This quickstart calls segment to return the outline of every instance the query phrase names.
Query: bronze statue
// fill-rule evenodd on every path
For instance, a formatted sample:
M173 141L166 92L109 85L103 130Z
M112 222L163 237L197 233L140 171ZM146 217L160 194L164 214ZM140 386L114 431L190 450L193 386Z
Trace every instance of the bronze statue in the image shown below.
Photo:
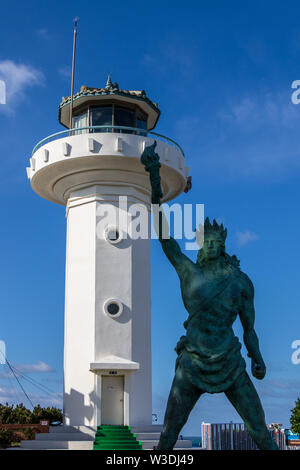
M184 324L186 335L181 337L175 349L178 355L176 362L175 374L168 400L163 428L157 450L172 450L180 431L186 422L191 411L201 395L206 392L211 393L224 392L243 420L252 438L259 448L273 450L278 449L266 426L264 412L258 394L246 370L246 364L240 353L241 345L231 327L239 314L244 331L244 342L252 362L252 375L258 379L264 379L266 368L260 352L258 340L254 327L254 289L251 281L246 274L241 271L236 257L228 255L225 250L226 230L214 220L212 225L207 217L204 226L204 243L198 254L196 264L183 254L177 242L171 237L166 237L166 221L161 207L158 217L154 217L156 230L164 252L179 276L183 303L189 315ZM155 150L156 142L142 153L141 161L150 175L153 209L157 212L162 196L159 172L159 157Z

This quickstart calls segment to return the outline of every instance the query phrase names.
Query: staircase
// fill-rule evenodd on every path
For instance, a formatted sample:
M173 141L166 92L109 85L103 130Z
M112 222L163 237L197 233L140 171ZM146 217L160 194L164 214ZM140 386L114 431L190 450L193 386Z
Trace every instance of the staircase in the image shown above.
M20 449L29 450L92 450L95 436L96 428L85 426L70 426L62 425L49 428L49 433L35 434L35 440L23 440L20 444Z
M98 426L97 431L95 437L94 446L94 450L142 450L142 443L136 439L136 434L131 433L130 426L114 425L108 425L106 426Z
M108 446L108 441L100 438L103 437L118 437L118 431L109 435L109 431L104 428L113 428L113 426L99 426L98 428L85 426L70 426L62 425L54 427L50 426L49 433L36 434L35 440L27 440L21 441L20 449L43 450L80 450L107 449L107 447L102 447L103 443ZM133 437L135 445L140 445L134 449L152 450L158 443L162 429L162 425L148 425L138 426L118 426L125 429L127 434L122 436L127 438L131 436ZM192 448L192 441L188 440L178 440L175 446L174 450L181 449L187 450ZM126 439L119 439L125 444ZM109 451L117 448L109 447ZM97 445L100 440L101 444Z

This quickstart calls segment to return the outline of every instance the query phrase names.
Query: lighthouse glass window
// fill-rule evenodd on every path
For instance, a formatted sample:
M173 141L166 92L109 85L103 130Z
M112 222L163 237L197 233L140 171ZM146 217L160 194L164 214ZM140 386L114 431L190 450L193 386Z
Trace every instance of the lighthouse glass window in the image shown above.
M147 136L147 131L146 133L147 127L147 121L144 119L137 117L137 128L146 130L144 132L142 131L137 131L137 134L143 136Z
M135 111L133 110L117 106L115 106L114 109L114 126L131 127L131 128L135 127ZM130 133L134 132L132 130L124 129L118 129L116 128L115 132L121 132Z
M81 129L88 126L88 116L87 112L86 112L74 117L73 118L73 127L77 129ZM89 132L88 131L87 129L83 129L83 130L74 131L74 135L85 133Z
M112 124L112 106L107 106L103 107L94 107L90 108L90 125L93 126L104 126L106 125L111 126ZM96 129L91 130L94 132L111 132L113 128L109 127L102 127L104 128Z

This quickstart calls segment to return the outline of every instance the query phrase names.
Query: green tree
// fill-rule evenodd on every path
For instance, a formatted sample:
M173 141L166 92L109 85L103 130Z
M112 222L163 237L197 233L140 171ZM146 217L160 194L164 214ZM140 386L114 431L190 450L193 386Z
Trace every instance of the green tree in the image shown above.
M22 402L21 404L17 404L14 408L11 415L11 423L20 424L26 424L31 423L32 418L32 414L31 411L26 408Z
M0 404L0 424L9 424L11 423L10 419L12 415L13 409L13 405L9 406L7 402L5 405Z
M62 421L62 411L55 407L51 407L43 408L39 405L38 405L33 409L32 416L32 423L38 423L42 420L47 420L51 422L60 421Z
M291 410L292 414L290 420L292 432L300 435L300 399L299 397L295 403L295 407Z
M46 420L51 422L58 421L62 421L62 414L61 410L55 407L42 408L39 404L31 411L25 407L22 403L15 405L8 405L7 403L4 405L0 404L0 424L38 424L42 420Z
M8 405L9 404L4 405L0 404L0 423L5 424L26 424L31 422L31 411L26 408L22 403L15 406L13 405Z

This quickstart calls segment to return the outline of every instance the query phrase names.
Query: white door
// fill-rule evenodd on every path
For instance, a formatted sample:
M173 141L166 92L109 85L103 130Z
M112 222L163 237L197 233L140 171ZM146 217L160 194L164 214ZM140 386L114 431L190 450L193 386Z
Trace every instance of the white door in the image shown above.
M102 376L101 399L101 425L124 425L124 376Z

